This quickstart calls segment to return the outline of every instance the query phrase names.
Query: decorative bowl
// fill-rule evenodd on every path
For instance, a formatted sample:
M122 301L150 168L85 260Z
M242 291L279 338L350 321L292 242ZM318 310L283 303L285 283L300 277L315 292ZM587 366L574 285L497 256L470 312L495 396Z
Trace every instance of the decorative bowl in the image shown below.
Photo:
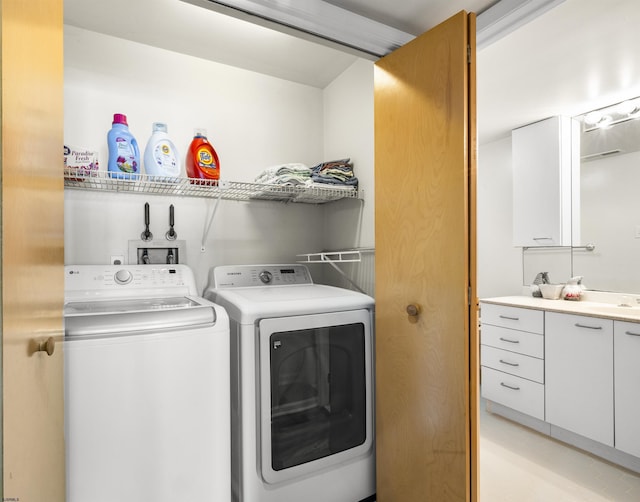
M543 298L555 300L560 299L564 286L564 284L540 284L539 287L542 294Z

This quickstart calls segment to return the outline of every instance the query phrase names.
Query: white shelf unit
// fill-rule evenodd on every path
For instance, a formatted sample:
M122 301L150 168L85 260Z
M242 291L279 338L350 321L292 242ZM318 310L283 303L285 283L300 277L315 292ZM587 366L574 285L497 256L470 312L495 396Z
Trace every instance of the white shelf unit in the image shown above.
M298 259L298 263L311 264L325 263L330 265L347 281L359 292L366 294L366 292L347 275L341 268L336 265L339 263L358 263L362 261L363 254L371 254L375 253L375 248L360 248L354 249L303 254L296 255Z
M89 172L66 168L64 172L64 186L69 189L90 190L109 192L160 195L174 195L188 197L215 198L240 201L266 200L289 203L321 204L346 198L362 199L361 193L354 187L334 187L328 184L327 188L322 187L301 185L297 186L226 181L192 179L180 177L170 179L142 174L132 175L131 179L112 178L106 171Z
M348 263L361 262L363 253L374 253L375 249L373 248L361 248L349 250L333 251L305 254L298 254L297 258L303 258L298 260L299 263Z

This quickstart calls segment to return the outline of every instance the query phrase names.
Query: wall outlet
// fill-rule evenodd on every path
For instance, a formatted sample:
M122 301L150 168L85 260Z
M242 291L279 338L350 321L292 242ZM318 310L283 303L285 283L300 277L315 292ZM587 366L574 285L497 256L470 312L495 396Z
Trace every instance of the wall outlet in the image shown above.
M116 265L120 265L125 264L124 259L124 255L112 255L111 254L110 263Z

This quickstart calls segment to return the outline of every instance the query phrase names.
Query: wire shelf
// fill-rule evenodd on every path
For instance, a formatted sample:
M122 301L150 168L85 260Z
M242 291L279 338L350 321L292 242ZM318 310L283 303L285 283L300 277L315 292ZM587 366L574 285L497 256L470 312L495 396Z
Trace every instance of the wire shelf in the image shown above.
M65 167L64 174L64 188L110 192L161 195L174 195L188 197L217 198L240 201L262 200L314 204L321 204L345 198L359 198L359 193L356 187L327 186L328 188L302 185L298 186L210 180L182 178L170 178L141 174L129 175L129 180L109 176L107 171L88 171Z
M298 263L357 263L362 261L362 255L368 253L375 253L375 248L358 248L360 249L355 249L335 251L330 251L315 253L301 254L295 255L299 258Z

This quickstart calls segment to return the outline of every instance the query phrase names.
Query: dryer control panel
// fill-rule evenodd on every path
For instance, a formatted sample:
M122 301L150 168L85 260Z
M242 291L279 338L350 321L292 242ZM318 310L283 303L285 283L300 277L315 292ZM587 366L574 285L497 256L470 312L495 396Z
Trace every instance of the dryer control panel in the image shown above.
M291 265L245 265L223 266L215 267L210 273L210 283L216 288L257 287L284 285L313 284L310 274L306 266L298 264Z

